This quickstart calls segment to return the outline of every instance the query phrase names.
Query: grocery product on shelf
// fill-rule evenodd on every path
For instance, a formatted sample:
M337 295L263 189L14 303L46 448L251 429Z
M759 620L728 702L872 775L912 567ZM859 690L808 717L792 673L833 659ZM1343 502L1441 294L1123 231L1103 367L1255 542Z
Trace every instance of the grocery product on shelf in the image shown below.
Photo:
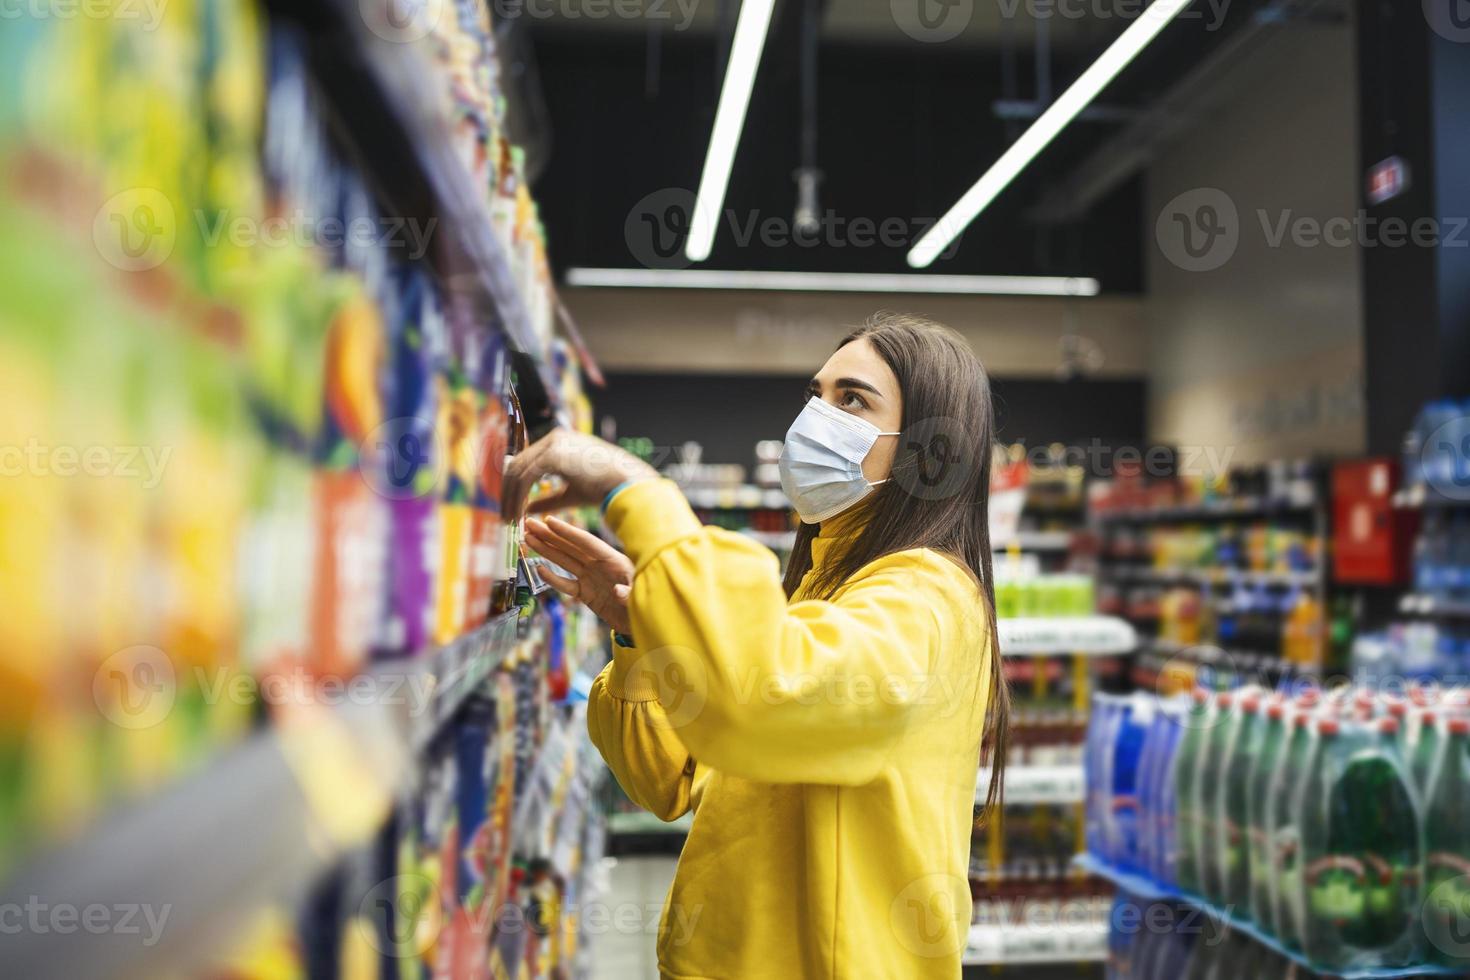
M133 447L128 458L57 467L0 483L0 582L10 607L0 634L13 652L0 667L0 884L37 850L108 829L122 800L136 813L168 800L152 791L260 757L247 750L286 743L365 690L400 695L408 678L430 693L408 713L419 782L384 839L428 885L439 967L458 977L489 976L488 912L512 876L510 833L539 908L580 886L580 854L600 851L600 818L586 819L585 786L601 772L579 739L569 680L606 639L587 611L517 589L519 530L499 512L504 460L527 444L534 415L590 424L576 363L551 336L553 299L536 209L506 139L488 7L460 3L421 46L364 44L362 18L333 6L203 0L162 9L156 32L132 17L31 20L0 43L28 104L0 122L0 248L21 286L0 293L0 372L9 400L0 440L19 447ZM363 927L401 936L362 895L352 852L340 877L342 975L364 975ZM248 976L250 962L293 976L309 953L285 925L213 953ZM413 161L375 159L379 130L431 136L454 118L461 160L447 167L436 139L411 145ZM366 112L344 113L319 45L362 47L334 70L354 71ZM434 214L389 215L379 170ZM549 975L565 964L573 943L554 936L537 954L531 975ZM291 769L314 806L333 802L310 764ZM530 806L549 744L562 754L540 782L546 803ZM515 184L515 211L487 207L505 184ZM403 248L404 225L425 233L421 248ZM278 927L295 912L285 903L264 913ZM466 185L486 208L465 205ZM169 873L200 874L189 861Z
M1126 773L1133 750L1125 736L1131 717L1148 716L1154 696L1143 694L1095 701L1089 745L1102 756L1088 763L1089 859L1083 866L1124 882L1134 891L1195 905L1269 947L1270 952L1328 973L1465 967L1464 949L1445 937L1458 895L1453 882L1464 873L1463 814L1470 733L1460 695L1439 698L1420 688L1408 699L1357 688L1322 698L1313 690L1293 698L1246 687L1234 692L1193 691L1186 703L1173 698L1153 705L1154 726L1143 735L1138 827L1177 828L1176 843L1153 831L1179 853L1173 877L1158 859L1130 862L1130 847L1115 832L1130 825L1112 818L1120 794L1126 811L1132 807ZM1152 774L1172 752L1173 800ZM1444 890L1439 901L1427 900L1436 886Z

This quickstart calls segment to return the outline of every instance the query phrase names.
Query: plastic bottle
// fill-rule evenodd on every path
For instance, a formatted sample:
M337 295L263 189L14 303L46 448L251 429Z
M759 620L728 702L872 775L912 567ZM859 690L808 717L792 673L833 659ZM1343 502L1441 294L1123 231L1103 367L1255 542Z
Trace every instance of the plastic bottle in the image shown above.
M1227 753L1228 763L1222 784L1223 795L1219 807L1223 903L1249 918L1251 875L1249 856L1249 788L1253 766L1259 754L1266 728L1262 711L1262 691L1249 690L1239 698L1240 708L1232 728L1231 743Z
M1430 784L1445 744L1445 740L1440 729L1438 708L1426 707L1417 711L1417 732L1409 755L1411 776L1414 786L1425 806L1427 812L1431 788Z
M1287 725L1287 704L1283 696L1275 695L1266 702L1263 711L1262 733L1259 748L1252 763L1247 783L1247 841L1251 883L1248 900L1240 904L1238 911L1242 917L1255 921L1268 929L1272 928L1271 903L1272 862L1270 854L1267 817L1272 779L1286 743L1289 732Z
M1158 823L1157 796L1158 776L1166 735L1161 726L1168 725L1160 703L1156 705L1146 731L1138 763L1137 792L1138 797L1136 862L1138 872L1150 876L1157 844L1156 830Z
M1308 691L1299 697L1293 707L1290 733L1271 779L1266 809L1267 820L1266 837L1272 866L1271 905L1271 932L1288 949L1300 948L1301 895L1299 887L1300 857L1300 837L1297 801L1304 782L1303 777L1315 743L1314 716L1321 706L1317 691Z
M1304 786L1300 811L1305 909L1303 948L1308 958L1325 970L1401 967L1413 962L1423 849L1418 808L1409 775L1397 751L1398 721L1382 717L1370 725L1356 725L1333 718L1318 721L1318 741Z
M1138 870L1138 767L1146 732L1153 719L1155 704L1152 698L1140 696L1122 700L1118 716L1117 734L1110 757L1111 765L1109 780L1111 799L1104 821L1106 854L1112 863L1127 870Z
M1174 756L1174 852L1175 882L1181 890L1192 893L1200 892L1200 867L1199 862L1200 830L1195 800L1204 748L1208 741L1209 726L1213 708L1211 696L1205 690L1195 689L1191 694L1191 705L1183 721L1184 729Z
M1099 693L1093 696L1091 716L1084 751L1084 765L1086 790L1084 820L1085 846L1090 853L1106 858L1103 822L1110 796L1106 755L1114 735L1116 697Z
M1458 716L1447 721L1444 748L1432 770L1425 809L1426 884L1422 926L1425 940L1423 951L1428 962L1470 970L1470 885L1470 719Z
M1188 699L1176 698L1162 708L1165 741L1160 762L1154 800L1156 817L1153 830L1157 837L1150 874L1154 880L1166 885L1173 885L1176 881L1178 848L1175 818L1177 802L1176 779L1176 757L1186 731L1186 713L1191 709Z
M1228 769L1231 738L1235 726L1236 712L1233 692L1222 692L1216 696L1215 723L1209 732L1202 756L1199 776L1194 791L1196 820L1199 828L1197 856L1200 872L1200 893L1207 901L1219 903L1224 891L1221 855L1223 844L1221 809L1224 776Z

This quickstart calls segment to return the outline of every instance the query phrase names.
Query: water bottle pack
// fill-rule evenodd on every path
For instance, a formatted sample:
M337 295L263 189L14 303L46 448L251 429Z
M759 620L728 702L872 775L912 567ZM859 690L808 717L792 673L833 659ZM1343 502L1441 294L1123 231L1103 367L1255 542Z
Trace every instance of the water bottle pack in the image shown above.
M1470 969L1470 703L1462 692L1436 696L1416 688L1408 698L1378 695L1365 688L1289 695L1250 686L1218 693L1201 689L1165 700L1149 694L1097 695L1085 749L1087 846L1095 859L1122 873L1150 880L1164 893L1184 893L1325 971L1391 970L1424 965Z

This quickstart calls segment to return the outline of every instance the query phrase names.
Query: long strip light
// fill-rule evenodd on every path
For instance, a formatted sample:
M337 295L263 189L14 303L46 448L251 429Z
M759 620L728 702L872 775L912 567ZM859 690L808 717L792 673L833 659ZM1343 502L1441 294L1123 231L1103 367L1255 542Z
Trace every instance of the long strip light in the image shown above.
M669 270L569 268L566 274L566 285L573 287L698 289L979 295L1056 296L1093 297L1101 291L1098 280L1090 278L1014 276L989 276L776 272L708 270Z
M949 245L1104 89L1176 17L1190 5L1191 0L1155 0L1109 47L1027 130L1001 157L915 245L906 258L912 268L927 268Z
M766 39L775 0L742 0L708 149L692 215L685 253L692 262L705 261L711 252L734 158L747 112L751 93Z

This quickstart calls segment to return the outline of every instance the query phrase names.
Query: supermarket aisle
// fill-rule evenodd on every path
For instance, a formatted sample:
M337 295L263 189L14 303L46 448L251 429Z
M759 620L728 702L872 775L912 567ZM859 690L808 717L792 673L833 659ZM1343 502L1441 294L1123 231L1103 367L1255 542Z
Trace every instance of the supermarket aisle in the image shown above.
M611 924L604 933L593 937L592 980L659 980L655 948L657 926L677 862L676 857L639 855L611 859L608 892L603 898L611 914L607 919ZM639 922L639 928L618 927L618 922ZM637 917L630 913L637 909Z

